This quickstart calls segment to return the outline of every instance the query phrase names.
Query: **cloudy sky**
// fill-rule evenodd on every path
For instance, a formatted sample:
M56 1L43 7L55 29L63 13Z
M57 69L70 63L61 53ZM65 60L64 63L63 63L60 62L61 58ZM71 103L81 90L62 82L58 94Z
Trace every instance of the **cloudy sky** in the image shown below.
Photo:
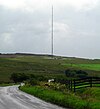
M51 50L51 8L53 3L54 9L54 54L58 55L69 56L79 57L92 58L100 58L100 47L99 49L100 41L100 0L0 0L0 52L3 53L28 52L26 53L39 53L50 54Z

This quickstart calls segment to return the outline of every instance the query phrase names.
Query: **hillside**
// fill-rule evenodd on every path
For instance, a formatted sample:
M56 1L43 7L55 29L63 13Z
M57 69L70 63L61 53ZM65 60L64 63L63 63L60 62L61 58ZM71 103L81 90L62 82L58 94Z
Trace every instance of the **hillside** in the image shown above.
M14 73L31 73L36 75L40 75L50 77L50 78L55 77L57 76L62 78L66 76L65 75L64 71L69 68L74 69L81 69L87 71L90 76L100 76L100 60L96 59L96 60L85 59L72 57L68 57L54 56L53 58L49 55L44 55L28 54L20 54L16 53L18 54L1 54L0 57L0 82L11 82L10 77L11 74Z

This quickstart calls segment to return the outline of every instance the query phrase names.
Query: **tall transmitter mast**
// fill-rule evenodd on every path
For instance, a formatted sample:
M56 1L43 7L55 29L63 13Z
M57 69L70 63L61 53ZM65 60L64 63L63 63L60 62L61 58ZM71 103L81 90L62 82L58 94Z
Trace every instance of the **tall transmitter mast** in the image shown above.
M53 36L54 36L53 31L53 4L52 7L52 24L51 37L51 54L53 57L54 53L54 47Z

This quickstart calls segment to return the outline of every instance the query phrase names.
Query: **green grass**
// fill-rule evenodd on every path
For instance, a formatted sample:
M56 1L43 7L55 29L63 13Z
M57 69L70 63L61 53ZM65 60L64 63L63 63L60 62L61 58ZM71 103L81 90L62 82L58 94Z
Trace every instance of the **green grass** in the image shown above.
M100 88L89 88L83 92L83 95L85 95L85 97L91 99L89 98L94 98L92 99L100 101Z
M88 89L83 89L83 90L80 94L81 97L85 100L89 102L91 107L94 109L100 109L100 88L86 88Z
M79 69L83 69L87 71L89 75L98 76L100 76L100 60L91 60L87 59L73 58L58 57L55 59L50 59L50 57L46 56L23 56L17 55L16 57L12 58L8 57L4 58L0 58L0 83L5 82L11 82L10 78L9 80L11 74L14 73L32 73L36 75L41 75L46 76L51 78L58 77L56 78L60 77L64 78L65 76L64 71L69 68Z
M100 71L100 64L63 64L63 65L71 67L78 68L86 70L89 70Z
M16 84L13 83L2 83L1 85L0 83L0 87L11 86Z
M78 69L87 71L90 76L100 76L100 60L92 60L86 59L74 58L68 57L70 58L62 57L58 57L55 59L50 59L50 57L46 56L21 56L17 55L16 57L12 58L8 57L4 58L0 58L0 83L5 83L12 82L10 79L11 74L14 73L22 73L33 74L36 76L41 75L50 78L66 78L65 75L64 71L67 69L71 68L72 69ZM37 87L22 87L21 89L25 91L26 92L41 98L49 102L52 102L53 100L53 103L58 104L65 107L70 107L74 109L100 109L100 105L97 103L100 102L100 101L98 98L99 93L96 94L96 92L98 92L100 92L100 90L96 89L92 89L91 94L93 90L95 91L93 98L91 95L87 97L84 97L89 93L89 89L86 93L86 89L83 94L77 96L73 93L67 93L65 94L59 91L55 91L51 89L52 90L45 89L39 86L40 87L35 86ZM1 85L4 86L4 84ZM96 102L91 102L94 101ZM82 97L84 98L81 98Z
M80 91L75 94L66 90L65 94L64 92L63 92L51 89L45 88L41 86L37 86L31 87L33 86L29 87L26 86L22 87L20 89L25 92L40 98L46 101L59 105L63 107L67 107L68 109L68 107L72 109L100 109L100 88L86 88L80 90L82 91Z
M88 102L86 102L86 101L81 99L81 98L77 96L72 93L69 93L69 92L66 94L62 93L62 92L49 89L44 88L40 86L28 87L24 87L26 86L20 88L21 90L26 92L30 94L40 98L46 101L56 104L61 106L65 107L69 108L67 107L74 109L93 109L89 107Z
M14 73L33 73L37 75L45 75L45 73L48 77L50 75L51 78L53 76L54 78L54 75L64 75L63 70L65 69L60 65L58 64L57 60L53 60L45 59L42 57L43 58L35 56L31 57L33 56L28 57L26 56L22 56L24 57L8 58L0 58L0 82L8 82L11 80L9 79L11 74Z

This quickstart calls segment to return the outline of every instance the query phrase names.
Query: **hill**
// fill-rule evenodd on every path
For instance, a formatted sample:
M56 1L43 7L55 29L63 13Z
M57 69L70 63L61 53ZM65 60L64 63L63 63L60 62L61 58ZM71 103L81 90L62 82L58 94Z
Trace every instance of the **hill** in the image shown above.
M81 69L86 71L91 76L100 76L100 60L98 59L93 60L91 59L86 59L71 57L67 57L55 56L52 58L53 57L49 55L33 54L18 53L14 54L0 54L0 82L11 82L10 77L12 73L25 73L46 76L52 78L57 76L62 78L66 76L65 75L64 71L69 68L74 69Z

